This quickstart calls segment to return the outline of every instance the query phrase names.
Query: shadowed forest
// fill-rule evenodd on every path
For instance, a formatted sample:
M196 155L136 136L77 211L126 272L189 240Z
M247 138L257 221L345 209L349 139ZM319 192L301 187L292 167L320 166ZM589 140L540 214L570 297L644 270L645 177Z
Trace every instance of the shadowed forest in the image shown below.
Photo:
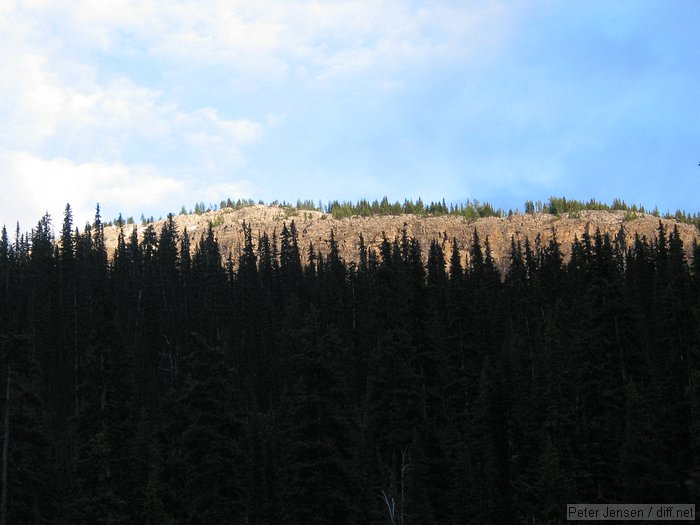
M245 243L238 258L223 260L212 227L194 247L170 218L158 232L151 224L141 237L124 225L115 254L106 251L99 208L93 224L78 232L68 206L56 239L48 215L27 235L0 238L0 358L2 469L0 524L48 523L57 524L490 524L563 523L567 503L688 503L700 500L700 247L688 262L678 233L659 226L655 239L635 238L627 251L620 239L591 232L575 242L566 262L556 241L513 243L509 271L500 276L491 257L488 241L474 234L466 268L456 242L440 240L423 247L405 233L385 240L378 251L368 250L360 238L358 263L345 263L329 230L326 258L309 246L299 246L294 221L275 232L253 232L244 224Z

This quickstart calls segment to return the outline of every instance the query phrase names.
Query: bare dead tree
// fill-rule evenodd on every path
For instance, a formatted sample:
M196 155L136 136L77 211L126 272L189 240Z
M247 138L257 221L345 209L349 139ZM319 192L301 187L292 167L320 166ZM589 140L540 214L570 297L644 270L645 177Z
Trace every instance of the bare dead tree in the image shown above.
M404 447L401 452L401 461L399 485L400 487L400 504L398 517L396 511L396 503L395 499L389 491L389 494L382 489L382 498L387 508L389 518L391 525L404 525L405 515L405 487L406 473L411 466L408 462L408 458L409 452L408 447Z
M396 516L395 501L392 496L388 496L382 488L382 498L386 504L389 517L389 520L392 525L396 525Z

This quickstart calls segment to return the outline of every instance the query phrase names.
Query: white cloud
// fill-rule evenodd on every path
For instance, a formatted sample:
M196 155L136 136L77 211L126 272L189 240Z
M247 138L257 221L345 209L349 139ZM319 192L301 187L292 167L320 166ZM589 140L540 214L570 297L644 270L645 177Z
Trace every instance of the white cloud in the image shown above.
M283 78L292 70L308 70L321 77L376 68L402 69L413 64L452 54L476 57L482 55L506 37L511 22L520 8L511 3L507 9L499 2L470 3L426 2L416 7L402 0L353 0L280 2L273 0L246 1L214 0L206 2L187 0L176 2L105 0L98 3L86 0L35 2L29 6L29 13L50 25L61 24L61 34L66 46L75 41L91 49L111 50L130 45L183 65L218 64L250 73L256 71L264 72L267 77Z
M0 96L7 102L2 111L5 123L0 133L3 146L7 148L38 150L50 142L63 151L79 150L82 157L118 158L125 149L137 142L153 142L152 147L164 148L194 133L205 133L234 147L257 142L263 134L262 125L247 119L230 119L223 117L213 108L204 108L185 113L174 103L168 102L160 91L137 85L127 77L118 77L101 84L94 80L77 85L60 73L54 72L45 57L34 55L25 55L16 59L11 83L0 84Z
M244 180L210 183L197 179L196 173L187 178L170 176L162 173L154 166L101 163L97 162L79 163L63 158L45 159L25 152L0 153L0 186L11 190L0 193L0 225L5 223L12 232L18 219L23 232L33 227L41 216L48 211L56 228L61 223L66 203L70 203L73 211L75 225L81 228L87 222L93 220L96 203L100 204L105 220L113 219L118 213L137 216L142 212L153 214L177 212L182 204L190 206L195 202L218 203L221 199L249 197L251 185Z
M219 183L210 185L200 186L195 183L189 183L190 193L190 201L199 202L205 202L205 204L219 204L221 200L230 199L235 200L241 198L247 198L251 196L251 184L245 180L240 181Z
M25 152L14 152L0 155L0 186L11 189L0 194L1 222L12 225L18 219L23 229L29 229L44 213L49 212L56 221L61 219L66 203L70 203L73 208L77 226L83 224L94 216L95 206L99 201L103 209L115 210L126 204L131 210L152 208L162 202L184 197L187 192L186 184L174 178L162 175L156 168L149 166L129 166L121 164L93 163L79 164L64 158L45 159Z
M273 110L260 101L257 118L231 112L200 97L194 104L187 96L195 80L220 94L237 82L254 89L293 78L308 83L351 86L368 81L380 92L400 91L405 83L401 73L418 65L429 65L458 56L479 57L506 35L511 15L496 4L425 3L416 8L401 0L304 1L296 2L219 0L163 2L155 0L30 0L16 3L0 0L0 179L5 190L0 197L0 220L30 226L47 210L59 221L66 201L74 205L77 224L92 217L97 200L107 209L129 213L163 207L163 203L189 204L194 200L216 201L227 196L246 196L251 188L247 182L221 182L247 165L246 148L264 140L267 129L284 127L294 109L277 100ZM167 78L184 78L183 84L149 84L147 72L136 73L131 59L143 68L154 67ZM194 78L189 72L209 68L220 75L221 86L214 86L208 78Z
M63 6L58 2L45 3L36 1L25 5L25 9L0 11L0 31L5 41L0 52L0 116L3 120L0 136L1 147L10 150L28 150L38 152L48 143L62 155L73 155L72 150L78 150L82 159L109 158L116 160L136 142L152 141L151 147L165 148L169 145L180 148L178 144L190 135L204 133L216 140L224 141L233 148L260 140L263 129L261 125L248 119L230 119L211 107L184 111L172 95L138 83L127 76L129 70L105 76L99 65L71 52L69 39L74 38L89 50L94 44L110 47L117 36L126 30L146 33L153 28L149 20L157 26L162 23L154 13L155 9L139 2L114 5L114 9L99 7L103 3L78 2ZM57 23L49 18L57 13L61 14ZM64 27L57 28L63 20L73 21Z
M399 71L455 54L479 55L506 32L509 15L495 3L467 7L436 2L414 9L402 0L277 2L271 0L252 2L222 0L169 2L120 0L90 1L35 0L0 9L0 32L3 36L0 52L0 116L3 120L0 139L4 149L40 151L51 140L54 154L72 156L71 149L78 150L81 160L107 159L116 161L137 141L154 141L149 147L181 149L181 140L198 146L228 144L222 154L240 164L243 157L239 147L261 140L264 128L259 122L225 116L213 106L184 111L174 85L165 93L129 78L128 62L131 52L157 62L164 71L209 65L220 68L225 79L256 83L256 70L266 79L282 79L294 70L298 78L323 81L367 74L379 91L396 90L403 86ZM105 74L101 61L114 55L128 63L116 73Z
M54 2L34 1L15 8L4 3L0 7L0 32L3 36L0 53L0 115L4 124L0 129L0 221L12 227L18 219L23 229L30 229L47 210L60 223L65 204L70 201L78 226L93 217L95 203L100 202L106 217L122 211L128 214L171 211L196 199L217 202L222 196L217 191L226 191L225 196L240 196L245 183L212 184L201 176L222 175L246 163L241 148L261 140L265 126L249 119L228 118L213 106L186 111L167 93L138 83L126 76L128 71L107 75L99 67L70 49L70 39L51 26L70 22L59 30L69 32L79 26L81 31L71 36L88 48L92 46L108 49L116 43L122 31L131 31L145 35L161 22L148 14L148 5L140 3L122 4L116 9L103 8L85 2L80 9ZM179 156L172 161L177 166L167 171L157 163ZM274 117L266 116L264 121L274 123Z
M245 119L235 120L225 119L220 116L215 108L207 107L195 111L189 114L179 114L174 118L175 122L184 124L199 129L202 127L208 127L217 135L224 139L232 141L238 144L248 144L256 142L261 139L262 131L262 126L258 123Z

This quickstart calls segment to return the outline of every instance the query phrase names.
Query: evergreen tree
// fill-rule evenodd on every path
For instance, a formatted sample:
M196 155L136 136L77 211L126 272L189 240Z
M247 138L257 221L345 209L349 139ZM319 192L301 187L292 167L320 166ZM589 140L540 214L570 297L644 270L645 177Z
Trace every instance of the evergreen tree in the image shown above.
M3 421L2 434L2 475L0 501L0 523L51 523L55 512L55 480L48 454L49 435L44 425L45 404L39 395L41 374L34 357L35 352L28 338L23 336L0 334L0 357L2 364L1 373Z
M6 228L3 225L0 235L0 327L7 327L9 322L10 314L10 277L12 261L10 257L12 251L12 247L9 241Z
M96 304L98 311L92 328L88 346L81 360L78 395L80 400L79 413L77 420L77 451L74 493L74 505L70 510L79 520L97 523L128 523L137 517L129 515L133 508L133 490L132 453L135 434L136 420L134 416L134 391L129 357L125 353L118 329L113 317L113 311L107 299L103 299Z
M281 280L283 286L298 295L302 277L302 268L298 243L298 237L296 227L293 220L288 228L284 222L281 234L280 264Z
M241 444L243 430L236 411L231 384L231 372L224 352L219 348L209 346L201 335L193 333L189 338L185 368L186 378L183 394L179 402L184 412L185 428L179 444L184 473L184 484L181 494L185 499L186 523L216 524L228 521L244 522L246 494L243 484L247 468Z
M345 262L334 229L324 245L310 244L302 262L295 223L283 225L279 241L277 232L254 234L246 221L239 253L224 260L211 223L191 255L190 235L178 231L174 218L125 233L118 218L114 253L107 257L108 230L98 211L80 234L68 205L56 239L47 214L29 234L0 232L0 382L3 418L0 523L141 523L559 523L563 506L572 501L624 502L691 501L700 496L700 347L698 245L689 263L679 229L660 222L655 238L614 236L586 229L573 243L567 260L555 234L511 240L509 265L497 266L488 240L474 231L464 267L458 239L443 234L424 251L407 224L391 240L385 234L376 252L358 236L356 262ZM446 204L392 203L360 203L355 211L445 213ZM564 210L581 204L557 199L534 208ZM480 215L481 206L455 211Z
M295 377L282 405L283 415L281 423L282 455L281 460L285 466L282 481L283 515L287 524L351 523L355 512L354 503L358 487L351 474L352 447L355 431L352 418L347 416L352 409L346 380L340 371L333 368L332 363L340 363L341 343L333 332L320 337L316 334L318 325L317 314L313 311L307 316L305 333L301 334L301 346L292 361Z
M221 339L222 320L224 315L224 304L226 276L222 263L222 259L218 242L215 238L212 224L210 222L206 235L202 235L192 261L192 275L193 299L197 305L196 314L193 319L195 325L208 340L217 341Z

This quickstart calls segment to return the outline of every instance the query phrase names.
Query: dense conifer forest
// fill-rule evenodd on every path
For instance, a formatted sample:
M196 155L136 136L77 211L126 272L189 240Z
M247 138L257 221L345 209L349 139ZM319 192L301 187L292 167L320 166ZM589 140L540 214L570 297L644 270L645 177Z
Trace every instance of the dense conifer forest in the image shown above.
M273 232L254 232L245 225L245 244L238 258L223 260L211 226L194 247L170 217L158 232L152 224L141 235L124 223L115 254L107 254L99 208L93 224L78 232L68 206L56 239L48 215L30 233L0 238L0 380L2 400L2 479L0 524L458 524L561 523L568 503L690 503L700 498L700 248L688 262L678 233L659 226L655 239L635 238L625 250L620 239L590 231L573 245L570 260L564 261L558 241L513 243L508 273L498 274L487 241L474 234L467 268L455 242L449 239L422 246L406 234L385 239L377 253L361 241L357 264L340 259L332 230L328 232L328 256L319 256L315 246L300 246L294 221Z

